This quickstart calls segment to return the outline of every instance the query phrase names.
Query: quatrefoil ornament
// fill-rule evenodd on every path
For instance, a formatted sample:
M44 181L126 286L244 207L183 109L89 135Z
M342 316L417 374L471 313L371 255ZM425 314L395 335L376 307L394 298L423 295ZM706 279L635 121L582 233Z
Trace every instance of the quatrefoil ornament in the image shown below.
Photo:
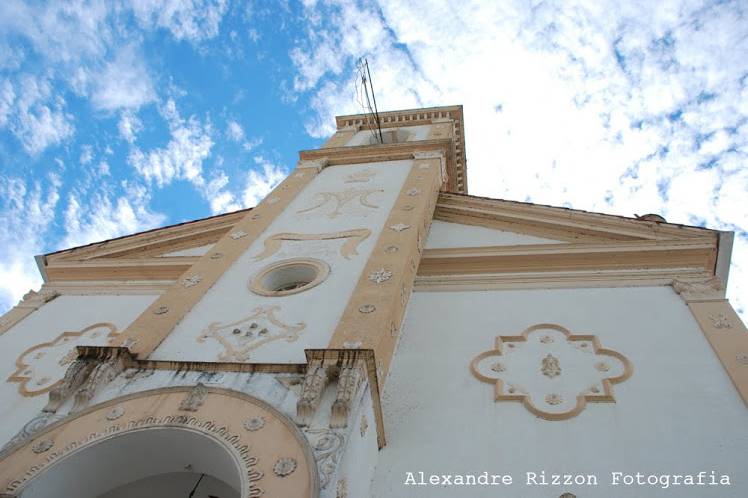
M547 420L565 420L578 415L585 407L587 402L615 402L612 385L624 381L630 377L633 371L631 363L623 354L609 349L602 348L597 337L593 335L574 335L567 329L557 324L535 324L516 336L497 336L494 349L483 352L474 357L470 364L471 373L480 381L494 385L494 401L520 401L534 415Z

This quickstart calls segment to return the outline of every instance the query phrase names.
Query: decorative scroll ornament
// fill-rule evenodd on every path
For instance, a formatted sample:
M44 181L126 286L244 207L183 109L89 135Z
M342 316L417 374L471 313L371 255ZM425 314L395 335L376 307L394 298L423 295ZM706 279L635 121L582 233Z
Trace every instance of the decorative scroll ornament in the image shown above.
M369 280L378 284L384 282L388 280L392 277L393 273L385 268L381 268L381 269L374 271L369 274Z
M333 219L342 214L345 206L351 205L351 201L358 200L358 204L362 207L376 210L379 206L372 204L369 198L371 194L384 192L382 189L363 189L349 188L340 192L320 192L315 194L315 203L310 207L297 211L298 214L310 213L324 207L332 202L334 208L325 214L327 217ZM358 214L353 209L347 214Z
M251 352L268 343L281 340L292 342L297 341L301 332L307 327L303 321L292 325L286 324L278 319L275 314L281 308L277 306L261 306L253 309L252 314L240 320L226 324L215 322L210 323L206 329L196 340L201 343L209 339L217 341L225 350L218 355L218 361L236 361L243 362L249 360Z
M563 327L553 324L538 324L530 327L517 336L497 336L494 349L480 353L470 363L470 371L479 381L494 384L494 401L520 401L534 415L549 420L564 420L578 415L585 407L587 402L615 402L612 385L626 380L632 373L632 366L626 357L615 351L601 347L597 337L593 335L574 335Z
M311 441L320 476L320 488L325 489L329 485L337 467L345 442L345 437L341 430L327 429L320 429L308 430L307 434Z
M68 366L74 361L77 356L76 345L93 345L100 346L112 344L119 335L115 326L110 323L98 323L75 332L64 332L51 341L38 344L28 349L20 355L16 361L16 371L8 377L7 382L19 382L19 392L25 396L34 396L45 393L51 390L61 382Z
M371 235L371 230L367 229L355 229L346 231L316 234L286 233L281 233L275 234L265 239L263 252L255 256L255 260L261 260L272 256L279 251L283 242L288 241L306 241L325 240L346 239L344 244L340 247L340 254L346 259L351 259L351 256L358 255L357 249L359 245Z
M724 296L724 285L721 279L715 276L701 281L686 281L674 279L672 283L673 289L687 301L697 301L704 300L719 299Z

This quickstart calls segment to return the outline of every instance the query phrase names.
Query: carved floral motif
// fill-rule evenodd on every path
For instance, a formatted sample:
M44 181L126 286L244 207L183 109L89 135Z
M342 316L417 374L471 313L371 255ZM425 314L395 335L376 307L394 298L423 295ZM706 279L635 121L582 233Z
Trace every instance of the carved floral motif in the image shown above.
M199 275L192 275L192 276L182 279L182 283L183 287L188 288L196 285L202 281L202 277Z
M278 458L273 468L273 471L276 476L281 477L285 477L289 475L295 471L297 467L297 462L294 458L288 457Z
M733 327L727 316L721 313L714 315L709 315L708 317L712 323L714 328L721 329L728 329Z
M110 323L98 323L74 332L64 332L51 341L38 344L28 349L20 355L16 361L16 371L8 377L7 382L19 382L19 392L26 396L34 396L48 392L61 382L65 373L60 367L66 367L72 363L77 356L76 345L103 345L112 344L119 334L115 326Z
M410 228L410 225L405 224L401 222L390 226L389 228L395 231L400 232L401 232Z
M254 309L252 314L240 320L226 324L215 322L210 323L206 329L196 340L202 343L209 339L217 341L225 350L218 355L218 361L248 361L251 352L268 343L280 340L295 342L307 325L302 321L293 325L286 324L278 319L274 314L281 308L277 306L261 306Z
M480 353L471 361L470 370L477 379L494 385L494 397L496 401L520 401L531 413L548 420L563 420L575 416L583 410L587 402L615 402L612 389L613 384L625 381L632 373L631 363L621 354L613 350L601 348L597 336L587 335L574 335L568 330L556 324L539 324L530 327L518 336L497 336L494 349ZM540 369L528 368L533 364L540 365ZM543 337L551 337L553 341L542 341Z
M370 281L377 283L377 284L382 283L388 280L392 277L393 273L385 268L381 268L377 270L370 273L368 277Z

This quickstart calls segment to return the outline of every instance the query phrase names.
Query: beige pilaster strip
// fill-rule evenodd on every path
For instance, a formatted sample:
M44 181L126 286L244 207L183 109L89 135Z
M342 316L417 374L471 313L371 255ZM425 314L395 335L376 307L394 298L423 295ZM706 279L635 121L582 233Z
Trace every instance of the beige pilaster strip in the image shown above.
M119 337L117 346L128 347L136 358L147 358L169 334L211 287L270 225L298 194L316 175L324 166L324 162L316 161L302 161L297 168L256 207L250 211L230 230L217 242L209 252L202 256L165 292L134 321Z
M379 378L384 379L391 360L407 302L414 283L423 245L427 235L442 180L442 166L444 159L440 153L416 153L411 170L390 213L369 259L330 341L329 348L355 347L374 350Z
M677 279L673 281L673 287L681 296L687 304L690 310L744 402L748 405L748 331L745 326L724 295L720 280L716 277L703 281L684 282Z

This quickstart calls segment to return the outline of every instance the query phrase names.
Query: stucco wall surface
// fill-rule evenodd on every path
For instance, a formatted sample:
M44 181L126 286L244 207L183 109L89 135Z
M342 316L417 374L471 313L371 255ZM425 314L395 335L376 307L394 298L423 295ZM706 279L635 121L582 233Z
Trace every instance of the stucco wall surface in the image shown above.
M644 496L727 497L748 497L748 478L745 474L745 458L748 453L748 411L683 301L668 287L641 288L536 290L415 293L411 299L402 337L383 396L384 421L389 444L380 452L372 497L557 497L568 491L584 497L640 497ZM602 346L623 354L633 365L633 376L613 387L616 403L590 403L574 418L552 422L535 416L518 401L494 401L494 386L475 379L468 366L477 354L493 348L496 335L517 335L531 325L550 322L568 328L575 334L596 334ZM732 486L677 486L649 485L611 486L612 472L665 475L706 473L729 474ZM512 486L405 486L407 472L433 474L491 474L512 475ZM535 375L537 384L547 383L565 389L568 382L579 382L579 376L566 379L566 373L576 368L560 359L561 374L549 379L539 373L544 366L537 357L524 361L519 348L503 374L520 369L518 377ZM592 474L598 478L598 486L526 485L526 473L543 471L550 482L552 474ZM542 392L542 386L534 385L527 389Z

